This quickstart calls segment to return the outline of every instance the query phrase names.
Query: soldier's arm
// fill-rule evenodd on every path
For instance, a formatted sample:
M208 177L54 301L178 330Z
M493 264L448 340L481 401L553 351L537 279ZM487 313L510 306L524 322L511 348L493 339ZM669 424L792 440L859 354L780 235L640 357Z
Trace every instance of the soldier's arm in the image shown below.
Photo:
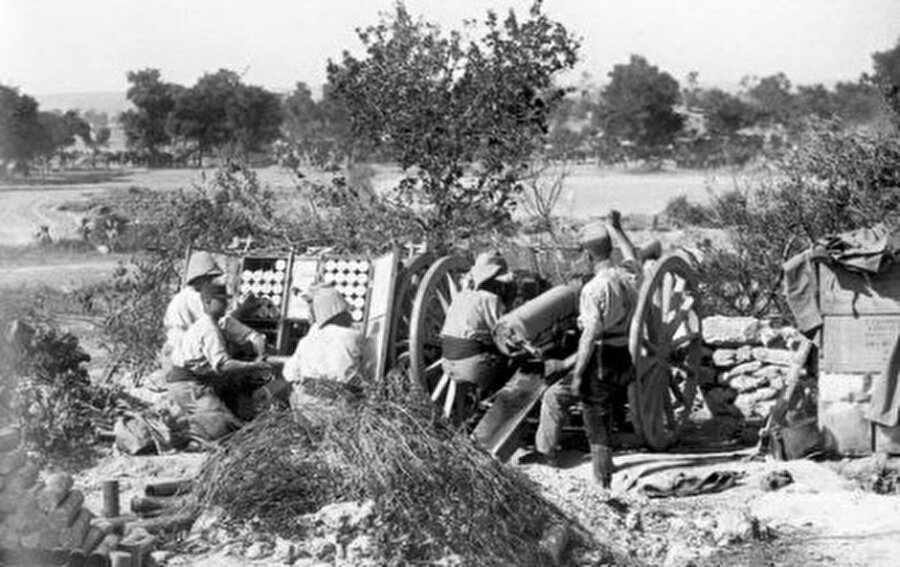
M621 222L621 213L616 210L611 211L609 221L607 225L607 229L612 237L614 245L618 247L621 251L625 262L632 262L639 265L636 250L633 244L622 227Z

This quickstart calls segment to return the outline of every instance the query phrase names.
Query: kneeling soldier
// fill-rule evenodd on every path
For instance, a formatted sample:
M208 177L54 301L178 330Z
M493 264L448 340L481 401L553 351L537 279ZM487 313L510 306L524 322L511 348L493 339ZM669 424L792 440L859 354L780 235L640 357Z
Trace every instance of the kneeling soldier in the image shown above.
M204 286L200 293L204 312L188 329L172 352L173 367L168 376L168 388L171 399L187 414L191 433L205 440L214 440L240 427L242 422L228 406L224 399L239 397L242 392L250 392L257 381L260 372L269 370L270 366L262 360L247 362L236 360L228 354L223 333L217 322L225 313L229 297L225 285L211 283Z

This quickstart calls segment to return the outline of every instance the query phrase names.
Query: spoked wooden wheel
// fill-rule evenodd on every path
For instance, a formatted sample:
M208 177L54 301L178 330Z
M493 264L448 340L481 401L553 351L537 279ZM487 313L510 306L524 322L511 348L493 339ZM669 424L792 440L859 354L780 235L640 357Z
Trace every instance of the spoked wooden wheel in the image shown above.
M442 405L444 415L456 421L461 417L453 413L458 410L457 385L442 373L442 349L440 335L450 304L460 290L460 279L470 268L470 262L462 257L446 256L439 259L427 270L419 284L413 303L410 319L409 354L409 370L411 379L420 385L433 402Z
M648 446L656 450L664 450L676 442L680 427L689 418L696 392L701 352L701 326L698 308L697 274L686 255L674 252L660 259L642 284L635 313L630 330L629 347L637 375L632 397L632 414L636 428Z
M396 289L390 331L387 367L409 374L410 364L410 338L412 327L411 321L414 301L425 274L435 259L435 255L431 253L426 253L415 258L403 267Z

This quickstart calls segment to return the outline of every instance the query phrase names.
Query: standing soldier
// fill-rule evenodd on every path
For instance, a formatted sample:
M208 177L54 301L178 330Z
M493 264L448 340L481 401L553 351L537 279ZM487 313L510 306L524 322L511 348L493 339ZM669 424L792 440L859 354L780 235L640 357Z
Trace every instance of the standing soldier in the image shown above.
M551 464L555 461L562 426L568 408L578 401L582 401L584 425L590 444L594 479L605 488L610 488L613 470L611 454L611 430L614 405L626 395L627 386L632 376L632 362L628 348L628 334L637 299L640 270L633 245L622 229L620 212L612 211L609 225L593 224L585 228L580 244L588 252L594 268L594 276L580 291L578 325L582 332L579 342L573 374L549 388L543 396L540 421L534 448ZM620 248L624 260L619 267L610 260L614 242Z

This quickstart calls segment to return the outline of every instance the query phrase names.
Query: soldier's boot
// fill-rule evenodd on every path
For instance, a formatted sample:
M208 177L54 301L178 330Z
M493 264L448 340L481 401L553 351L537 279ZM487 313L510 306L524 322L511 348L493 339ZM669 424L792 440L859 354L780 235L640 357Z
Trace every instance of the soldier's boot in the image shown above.
M612 451L608 445L590 444L592 463L593 475L596 482L600 484L602 488L609 489L611 486L613 471Z

